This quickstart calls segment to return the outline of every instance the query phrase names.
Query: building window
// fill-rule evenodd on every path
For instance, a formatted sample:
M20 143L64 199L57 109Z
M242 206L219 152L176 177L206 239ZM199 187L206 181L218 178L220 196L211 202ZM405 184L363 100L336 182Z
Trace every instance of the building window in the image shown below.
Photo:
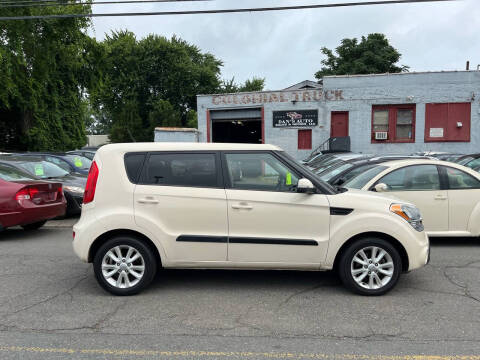
M390 143L401 142L415 142L415 105L381 105L381 106L372 106L372 132L371 137L372 143L379 143L386 142Z
M470 142L471 111L471 103L432 103L426 104L425 123L425 142Z
M312 148L312 131L313 130L310 129L306 130L298 130L298 149L301 150L311 150Z

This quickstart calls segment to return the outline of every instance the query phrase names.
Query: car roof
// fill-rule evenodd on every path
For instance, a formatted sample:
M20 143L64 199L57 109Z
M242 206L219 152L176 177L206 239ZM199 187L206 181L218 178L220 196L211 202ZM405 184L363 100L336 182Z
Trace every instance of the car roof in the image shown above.
M39 156L35 156L31 155L25 156L21 154L11 154L7 155L0 155L0 161L3 162L32 162L36 161L40 162L41 161L45 161Z
M101 147L97 152L99 154L103 154L107 152L125 152L148 151L209 151L232 150L242 150L246 151L265 150L274 150L281 151L282 149L276 146L267 144L251 144L229 143L194 143L182 142L178 143L172 142L148 142L144 143L126 143L108 144Z
M459 169L465 172L471 173L475 174L477 172L469 168L459 164L447 161L438 160L418 159L412 159L410 160L402 160L388 161L381 164L390 168L398 168L406 166L415 165L440 165ZM478 172L476 175L478 176Z

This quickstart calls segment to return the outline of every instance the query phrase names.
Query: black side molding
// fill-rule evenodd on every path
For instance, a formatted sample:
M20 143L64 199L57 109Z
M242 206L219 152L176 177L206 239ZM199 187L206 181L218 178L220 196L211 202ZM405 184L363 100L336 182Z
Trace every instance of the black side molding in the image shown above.
M194 242L217 243L221 243L254 244L262 244L285 245L290 245L313 246L318 246L318 244L315 240L305 239L287 239L265 238L237 237L210 236L198 235L180 235L175 241L182 242Z
M318 246L318 244L315 240L303 239L284 239L266 238L234 237L229 237L229 243L253 244L264 244L287 245L295 245L314 246Z
M227 243L228 241L228 237L224 236L213 236L193 235L181 235L177 237L176 241L181 242L200 242L219 243Z
M330 215L347 215L349 214L354 210L350 208L330 207L330 208Z

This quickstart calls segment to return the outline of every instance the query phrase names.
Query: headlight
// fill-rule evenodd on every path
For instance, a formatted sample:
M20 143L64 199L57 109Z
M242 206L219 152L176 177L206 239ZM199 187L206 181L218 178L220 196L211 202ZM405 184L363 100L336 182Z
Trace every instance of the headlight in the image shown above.
M76 193L83 193L84 191L85 190L81 187L73 186L64 186L64 190L65 190Z
M390 211L400 216L406 220L414 229L420 232L424 230L422 219L420 212L418 208L414 206L405 204L392 204L390 207Z

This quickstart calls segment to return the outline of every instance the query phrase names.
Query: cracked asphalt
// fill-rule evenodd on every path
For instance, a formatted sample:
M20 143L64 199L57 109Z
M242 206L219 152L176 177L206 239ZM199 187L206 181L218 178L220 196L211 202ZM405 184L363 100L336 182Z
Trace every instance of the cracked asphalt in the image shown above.
M432 239L431 264L425 268L403 275L397 287L387 295L380 297L361 297L347 292L333 273L278 271L162 270L149 289L134 297L113 297L102 290L94 279L91 264L84 264L74 255L71 245L71 229L50 227L31 232L11 228L0 235L0 359L195 359L334 358L363 359L367 356L379 360L397 356L408 359L410 355L435 356L467 356L480 360L480 239Z

